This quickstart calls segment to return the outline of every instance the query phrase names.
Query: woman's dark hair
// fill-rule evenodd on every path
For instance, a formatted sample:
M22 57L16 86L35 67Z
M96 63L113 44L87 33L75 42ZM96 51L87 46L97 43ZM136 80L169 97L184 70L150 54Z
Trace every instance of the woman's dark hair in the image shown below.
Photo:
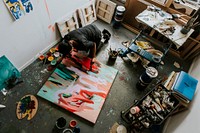
M71 40L75 41L76 43L81 44L81 43L77 38L73 37L72 37L68 34L64 36L64 40L65 42L69 42Z
M64 40L67 42L71 40L71 38L69 34L68 34L64 36Z
M72 50L72 46L67 42L64 40L61 42L60 43L58 46L58 50L62 55L64 57L68 55L70 55L70 51Z

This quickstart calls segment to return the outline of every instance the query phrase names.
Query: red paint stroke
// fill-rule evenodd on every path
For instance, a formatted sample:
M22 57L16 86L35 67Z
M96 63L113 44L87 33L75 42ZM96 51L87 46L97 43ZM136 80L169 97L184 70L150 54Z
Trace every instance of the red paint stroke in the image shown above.
M44 0L45 5L46 9L46 10L48 14L49 19L51 20L50 13L48 8L48 4L47 4L46 0Z
M118 78L121 80L125 80L125 77L121 76Z
M69 64L83 71L83 72L90 71L96 73L100 72L99 71L99 68L96 63L93 63L91 58L86 57L80 58L76 57L78 56L72 55L71 57L67 57L63 60L63 64L66 64L64 65L69 66Z
M50 25L49 24L48 29L51 29L52 25Z
M52 32L55 32L55 26L51 25L50 26L49 24L48 29L52 30Z
M94 109L90 107L85 105L84 103L93 104L95 104L93 100L92 102L92 97L95 95L97 95L104 98L106 97L106 94L102 92L95 92L84 90L80 90L79 94L78 92L73 93L73 94L66 98L66 97L63 96L66 94L62 93L61 93L57 95L61 98L58 99L58 104L59 104L68 110L72 112L78 111L78 112L82 111L86 109L90 109L92 110Z
M52 26L52 31L55 32L55 26Z

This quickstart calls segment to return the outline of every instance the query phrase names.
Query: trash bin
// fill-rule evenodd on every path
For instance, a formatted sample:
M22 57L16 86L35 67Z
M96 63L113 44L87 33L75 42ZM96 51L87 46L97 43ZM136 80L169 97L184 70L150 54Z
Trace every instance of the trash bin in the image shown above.
M124 6L117 6L114 18L113 28L118 29L121 25L122 19L123 21L123 17L125 10L126 10Z

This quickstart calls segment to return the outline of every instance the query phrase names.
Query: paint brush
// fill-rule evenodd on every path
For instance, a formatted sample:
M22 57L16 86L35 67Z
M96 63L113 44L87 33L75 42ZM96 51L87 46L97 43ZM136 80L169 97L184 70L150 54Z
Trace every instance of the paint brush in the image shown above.
M0 104L0 108L5 108L7 106Z

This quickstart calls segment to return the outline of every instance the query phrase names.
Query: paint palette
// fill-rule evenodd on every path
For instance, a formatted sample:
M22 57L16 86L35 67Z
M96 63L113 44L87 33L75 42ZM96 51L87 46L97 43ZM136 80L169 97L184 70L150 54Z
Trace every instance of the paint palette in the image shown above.
M18 102L16 110L16 114L18 119L22 119L26 117L26 116L28 117L27 120L28 120L32 119L35 115L37 111L38 107L38 102L35 96L33 95L24 95L26 96L22 97L20 101Z

